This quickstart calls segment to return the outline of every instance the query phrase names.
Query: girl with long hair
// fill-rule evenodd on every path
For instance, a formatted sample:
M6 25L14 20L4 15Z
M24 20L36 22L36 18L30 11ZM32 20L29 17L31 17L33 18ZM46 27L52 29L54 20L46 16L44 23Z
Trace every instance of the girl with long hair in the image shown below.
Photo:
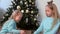
M45 12L47 17L44 19L42 21L39 27L34 33L34 34L38 34L43 31L43 34L56 34L57 31L60 25L60 21L59 14L57 8L55 4L53 4L53 1L52 1L48 2L48 3L45 8Z
M4 23L2 28L0 32L0 34L12 33L17 34L25 34L24 30L17 30L16 27L16 23L20 23L19 22L21 19L23 15L19 10L15 10L15 12L14 10L10 18L8 19L10 20L8 20Z

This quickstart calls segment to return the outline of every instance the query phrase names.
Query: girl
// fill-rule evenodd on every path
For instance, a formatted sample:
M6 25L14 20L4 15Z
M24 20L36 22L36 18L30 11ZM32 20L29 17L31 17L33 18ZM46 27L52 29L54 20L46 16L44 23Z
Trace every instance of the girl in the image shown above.
M16 30L16 23L17 23L21 20L22 16L23 16L21 12L17 10L15 10L12 14L10 19L4 23L4 24L1 31L0 30L0 34L4 34L10 32L16 34L18 33L23 34L25 33L24 30Z
M43 31L43 34L56 34L57 31L60 25L60 23L59 19L60 21L59 17L56 5L52 3L52 1L48 2L48 5L46 5L46 9L45 7L46 16L48 16L44 19L43 19L41 24L38 29L33 33L36 34L40 34L38 33Z

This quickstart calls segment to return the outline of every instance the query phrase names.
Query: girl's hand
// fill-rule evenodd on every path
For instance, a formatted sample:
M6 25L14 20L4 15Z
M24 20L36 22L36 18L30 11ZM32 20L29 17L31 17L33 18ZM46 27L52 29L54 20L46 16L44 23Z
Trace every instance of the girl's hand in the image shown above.
M21 34L26 34L26 31L25 30L21 30L20 33Z

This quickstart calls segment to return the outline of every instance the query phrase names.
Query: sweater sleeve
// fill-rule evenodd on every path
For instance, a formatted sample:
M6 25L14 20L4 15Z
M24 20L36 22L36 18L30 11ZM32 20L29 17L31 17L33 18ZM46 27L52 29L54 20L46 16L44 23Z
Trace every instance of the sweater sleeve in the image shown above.
M34 33L35 34L40 34L40 33L43 29L43 21L42 21L39 27Z
M9 29L11 33L20 33L20 30L13 29L11 26Z
M13 21L10 22L8 26L8 30L9 30L9 32L12 32L12 33L20 33L20 30L16 30L16 27L15 27L16 26L16 23ZM15 28L15 29L14 29Z
M2 33L3 34L8 32L8 26L7 28L8 22L11 20L9 20L4 23L0 32L0 34Z
M5 25L0 32L0 33L4 33L8 32L7 27Z

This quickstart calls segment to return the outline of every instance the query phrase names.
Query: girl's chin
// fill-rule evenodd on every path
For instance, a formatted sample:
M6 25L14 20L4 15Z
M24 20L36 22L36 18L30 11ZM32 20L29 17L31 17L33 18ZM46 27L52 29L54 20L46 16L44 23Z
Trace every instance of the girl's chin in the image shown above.
M47 15L47 17L52 17L49 15Z

